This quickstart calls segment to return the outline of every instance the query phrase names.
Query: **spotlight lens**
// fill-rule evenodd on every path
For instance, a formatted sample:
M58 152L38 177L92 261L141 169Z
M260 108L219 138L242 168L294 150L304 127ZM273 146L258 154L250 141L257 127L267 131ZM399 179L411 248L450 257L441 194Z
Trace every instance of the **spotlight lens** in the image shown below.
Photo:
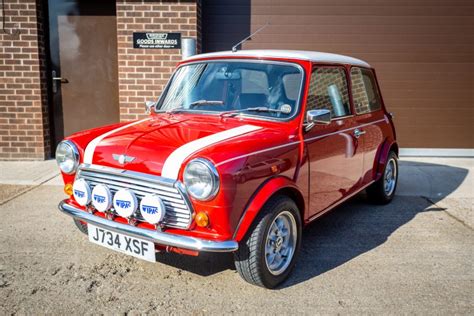
M111 193L109 189L106 185L102 184L97 184L92 191L92 203L96 210L101 211L99 212L104 212L110 209L112 205L112 198Z
M83 179L78 179L74 182L73 187L73 194L76 201L79 205L84 206L85 206L91 202L91 191L90 187L87 182Z
M156 195L151 194L147 194L141 201L140 206L140 212L144 219L148 222L152 224L156 224L160 223L163 219L165 215L165 206L161 199Z

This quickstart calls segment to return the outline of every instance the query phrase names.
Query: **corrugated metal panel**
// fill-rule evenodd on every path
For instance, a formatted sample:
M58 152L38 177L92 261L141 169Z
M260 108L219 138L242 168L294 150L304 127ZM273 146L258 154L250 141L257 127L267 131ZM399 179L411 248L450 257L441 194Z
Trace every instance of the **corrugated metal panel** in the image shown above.
M330 52L353 56L365 60L375 67L386 105L390 111L394 112L399 140L402 147L421 148L474 148L473 126L474 118L474 2L470 0L456 0L450 1L430 0L280 0L226 1L208 0L203 2L203 25L207 25L203 40L205 51L229 50L230 46L268 21L272 24L243 46L247 49L269 48L276 49L298 49Z

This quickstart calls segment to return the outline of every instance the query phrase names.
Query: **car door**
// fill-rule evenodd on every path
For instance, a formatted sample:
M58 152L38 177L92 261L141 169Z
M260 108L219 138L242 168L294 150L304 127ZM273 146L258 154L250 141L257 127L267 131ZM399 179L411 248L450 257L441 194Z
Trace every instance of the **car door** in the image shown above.
M357 190L360 186L360 181L362 173L363 155L361 149L361 140L354 136L354 131L357 123L351 111L346 70L344 67L334 66L314 65L312 71L306 106L306 111L317 109L330 109L332 118L328 125L316 125L304 133L304 139L309 165L309 218L314 216L340 201Z
M359 67L352 67L350 72L351 82L352 97L354 105L355 116L354 118L359 128L360 133L363 146L361 149L364 153L362 185L368 185L374 179L377 154L384 141L383 125L386 125L388 122L385 117L382 105L382 101L373 70Z

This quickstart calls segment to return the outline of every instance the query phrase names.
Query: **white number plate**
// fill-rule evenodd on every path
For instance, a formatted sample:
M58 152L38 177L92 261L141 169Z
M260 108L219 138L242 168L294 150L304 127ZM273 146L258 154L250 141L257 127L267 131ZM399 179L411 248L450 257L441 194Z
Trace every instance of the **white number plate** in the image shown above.
M98 244L107 248L151 262L155 262L156 260L154 243L149 241L129 236L102 228L89 224L88 225L88 232L89 240L93 243Z

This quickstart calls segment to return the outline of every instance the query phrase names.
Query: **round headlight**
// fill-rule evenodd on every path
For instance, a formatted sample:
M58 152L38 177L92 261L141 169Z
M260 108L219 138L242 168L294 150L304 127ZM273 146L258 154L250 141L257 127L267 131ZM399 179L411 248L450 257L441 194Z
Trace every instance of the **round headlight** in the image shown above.
M214 197L217 193L219 189L219 176L216 169L210 161L201 158L193 160L189 162L185 169L184 174L184 183L188 191L195 199L202 200L209 200Z
M76 146L71 142L66 140L59 143L56 150L56 160L58 165L62 172L67 174L71 174L75 172L78 166L79 162L79 154Z

